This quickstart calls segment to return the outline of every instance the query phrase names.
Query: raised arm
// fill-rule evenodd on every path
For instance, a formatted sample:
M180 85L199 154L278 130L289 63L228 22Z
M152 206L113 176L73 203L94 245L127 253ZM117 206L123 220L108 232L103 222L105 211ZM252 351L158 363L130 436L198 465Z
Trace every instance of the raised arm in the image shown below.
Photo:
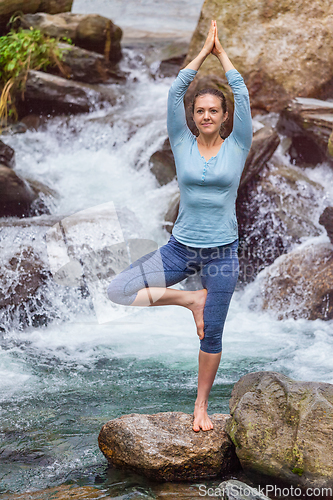
M197 71L186 68L180 71L176 79L173 83L169 91L168 99L167 120L167 126L171 147L172 147L179 142L185 133L190 133L187 125L184 104L184 97L189 85L194 78Z
M168 106L167 125L169 138L172 145L179 142L184 133L189 131L187 124L183 100L188 87L191 82L194 78L198 70L205 59L211 53L214 46L215 34L216 29L215 25L215 21L211 21L211 26L204 45L200 52L184 69L180 71L175 81L170 88L168 98Z
M229 84L232 89L234 97L234 110L232 135L240 147L244 149L249 150L251 146L253 133L252 128L252 120L248 90L240 73L236 69L227 70L226 76Z
M212 53L215 44L216 30L216 21L211 21L211 25L204 45L199 53L184 69L190 69L198 71L204 61L210 53Z
M216 21L211 21L214 23L215 31L214 46L211 53L218 58L225 72L229 84L232 89L234 96L234 112L233 129L232 134L239 146L245 149L250 149L252 141L252 122L249 95L248 90L240 73L236 70L222 46L218 37Z

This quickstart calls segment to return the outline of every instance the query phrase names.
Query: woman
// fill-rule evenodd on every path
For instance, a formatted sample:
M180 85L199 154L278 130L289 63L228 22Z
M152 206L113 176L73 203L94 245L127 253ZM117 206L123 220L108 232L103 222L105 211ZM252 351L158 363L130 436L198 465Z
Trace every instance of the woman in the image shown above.
M180 209L171 236L167 244L139 259L117 276L108 287L109 298L116 303L135 306L181 305L192 311L200 341L198 383L197 397L194 409L193 431L201 430L206 431L214 428L207 412L209 394L220 362L222 347L221 339L228 308L238 277L238 231L235 210L235 203L239 182L252 139L252 124L248 91L241 76L231 63L218 38L216 21L212 21L206 41L198 56L181 71L169 91L168 106L168 134L175 159L180 193ZM228 116L224 94L214 89L206 89L195 96L192 109L194 122L198 130L198 137L192 134L186 124L183 98L190 83L209 54L216 56L222 65L234 94L235 105L233 131L224 141L219 133ZM196 291L187 291L168 288L196 272L200 273L203 289Z

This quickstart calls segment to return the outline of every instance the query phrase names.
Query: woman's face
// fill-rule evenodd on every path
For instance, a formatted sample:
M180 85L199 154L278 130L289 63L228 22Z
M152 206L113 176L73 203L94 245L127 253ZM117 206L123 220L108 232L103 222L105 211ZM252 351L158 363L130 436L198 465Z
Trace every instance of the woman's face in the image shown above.
M209 94L205 94L196 98L194 106L194 112L193 117L195 124L201 134L213 134L220 131L221 126L223 122L227 118L227 113L224 114L222 108L221 104L221 100L216 96Z

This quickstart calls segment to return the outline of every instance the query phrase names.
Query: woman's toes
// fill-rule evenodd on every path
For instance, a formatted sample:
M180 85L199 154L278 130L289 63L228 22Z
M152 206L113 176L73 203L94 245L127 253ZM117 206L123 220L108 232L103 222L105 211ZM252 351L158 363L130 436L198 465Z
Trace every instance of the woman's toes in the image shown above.
M193 425L192 429L194 430L192 431L199 432L200 430L200 428L198 424L194 422Z

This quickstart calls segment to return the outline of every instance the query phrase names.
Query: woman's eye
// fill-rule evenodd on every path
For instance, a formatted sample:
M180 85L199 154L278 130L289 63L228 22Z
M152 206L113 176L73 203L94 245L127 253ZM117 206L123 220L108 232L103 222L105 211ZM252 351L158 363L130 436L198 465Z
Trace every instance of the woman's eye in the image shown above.
M214 113L217 113L217 110L213 110L210 112Z

